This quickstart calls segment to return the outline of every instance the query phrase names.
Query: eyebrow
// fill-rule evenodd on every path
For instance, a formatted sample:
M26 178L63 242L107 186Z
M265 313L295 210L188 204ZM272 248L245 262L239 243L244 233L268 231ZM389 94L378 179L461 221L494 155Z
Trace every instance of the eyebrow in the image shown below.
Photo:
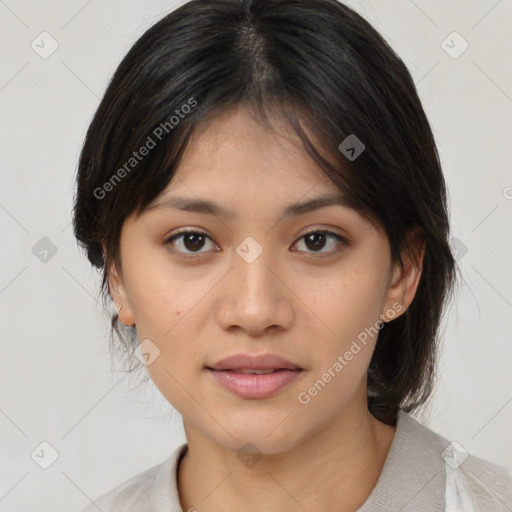
M226 209L218 203L210 200L181 197L171 197L161 202L153 204L147 207L146 211L165 208L172 209L176 209L196 213L214 215L228 219L232 219L236 218L236 214L232 211ZM282 212L282 217L297 216L329 206L336 205L351 208L350 204L342 194L331 194L316 197L306 201L293 203L287 206Z

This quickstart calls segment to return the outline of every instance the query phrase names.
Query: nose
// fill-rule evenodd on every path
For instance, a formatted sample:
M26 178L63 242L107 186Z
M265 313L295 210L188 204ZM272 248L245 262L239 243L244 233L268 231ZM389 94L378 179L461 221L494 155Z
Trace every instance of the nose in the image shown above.
M269 262L264 251L255 261L249 262L235 254L233 263L234 267L229 273L223 286L224 290L218 310L218 322L224 330L241 330L252 336L262 335L274 330L278 331L289 329L294 321L293 294L274 262Z

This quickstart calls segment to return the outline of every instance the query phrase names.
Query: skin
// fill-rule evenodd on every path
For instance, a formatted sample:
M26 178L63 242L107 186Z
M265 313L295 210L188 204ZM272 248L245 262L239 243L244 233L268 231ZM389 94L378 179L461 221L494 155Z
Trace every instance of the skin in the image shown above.
M405 312L416 292L422 268L405 259L405 269L392 265L387 235L349 207L333 205L293 217L283 217L281 213L288 204L338 190L301 148L294 134L283 125L279 135L265 129L240 107L223 113L198 130L173 180L156 202L176 196L214 200L237 215L233 219L160 207L126 219L121 234L121 268L109 272L110 291L125 325L136 325L139 340L150 339L161 353L147 368L156 386L182 417L189 448L179 467L178 487L182 510L300 512L353 511L362 505L376 485L396 429L375 419L367 409L367 369L378 336L369 337L366 346L305 406L296 399L326 372L365 328ZM270 398L244 400L221 387L203 368L239 351L253 354L276 353L305 369L297 379ZM250 264L238 255L236 248L248 236L252 236L264 251ZM340 246L330 234L317 249L303 237L311 229L329 230L346 238L348 244ZM186 245L184 236L166 244L165 240L181 228L192 228L207 235L203 245ZM241 462L236 452L249 441L262 456L251 468ZM417 261L423 262L424 245L416 244ZM196 254L195 259L188 259L182 254Z

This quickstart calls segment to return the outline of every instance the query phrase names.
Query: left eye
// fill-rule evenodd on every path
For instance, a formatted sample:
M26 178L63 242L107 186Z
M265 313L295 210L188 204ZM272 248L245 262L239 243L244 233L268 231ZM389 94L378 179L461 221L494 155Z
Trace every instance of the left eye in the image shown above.
M316 230L307 233L298 239L297 243L303 240L307 248L313 251L311 254L334 253L341 249L342 245L347 245L347 241L343 237L333 232L326 230ZM207 239L213 243L212 239L204 233L197 231L188 230L177 233L166 239L165 243L177 246L178 252L187 255L199 254L201 249L203 248ZM329 238L332 242L333 249L319 253L326 246ZM190 252L182 252L183 248Z
M345 245L347 245L347 241L341 236L333 232L326 230L316 230L307 233L300 238L299 241L304 240L305 245L310 249L313 249L313 254L319 253L318 248L323 249L326 245L326 240L330 239L333 241L330 245L335 247L332 250L324 251L324 253L320 253L321 257L325 253L334 253L340 250Z

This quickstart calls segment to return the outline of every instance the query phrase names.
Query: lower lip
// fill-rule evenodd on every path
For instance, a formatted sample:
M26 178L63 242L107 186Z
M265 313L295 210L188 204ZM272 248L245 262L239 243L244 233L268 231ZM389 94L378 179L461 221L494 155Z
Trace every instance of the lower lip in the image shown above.
M229 371L221 371L206 369L220 384L238 396L249 399L257 399L270 397L297 378L302 372L302 370L281 370L267 374L251 374L237 373Z

